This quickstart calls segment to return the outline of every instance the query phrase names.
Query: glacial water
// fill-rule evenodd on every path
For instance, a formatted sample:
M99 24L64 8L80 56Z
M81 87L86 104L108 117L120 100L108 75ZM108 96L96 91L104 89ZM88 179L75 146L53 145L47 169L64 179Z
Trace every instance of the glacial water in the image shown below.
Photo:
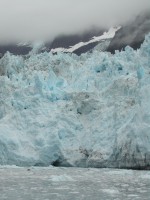
M115 169L108 169L76 168L58 168L54 167L36 168L24 168L12 167L0 167L0 200L139 200L150 200L150 171L121 170Z

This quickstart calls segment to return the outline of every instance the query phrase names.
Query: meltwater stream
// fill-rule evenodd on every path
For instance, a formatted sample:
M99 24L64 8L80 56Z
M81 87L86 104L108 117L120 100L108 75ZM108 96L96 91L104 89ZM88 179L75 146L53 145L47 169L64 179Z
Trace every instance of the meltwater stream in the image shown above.
M150 200L150 171L137 171L129 170L107 169L95 169L87 168L89 169L75 168L57 168L53 167L43 168L28 168L6 167L0 167L0 200L138 200Z

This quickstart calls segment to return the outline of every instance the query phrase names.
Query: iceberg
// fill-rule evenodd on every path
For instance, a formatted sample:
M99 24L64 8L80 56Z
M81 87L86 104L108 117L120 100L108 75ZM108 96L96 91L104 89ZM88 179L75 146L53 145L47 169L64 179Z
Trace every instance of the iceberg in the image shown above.
M28 166L47 166L51 165L56 166L79 167L99 167L145 169L150 168L150 60L150 33L146 38L140 49L134 50L128 46L123 52L116 51L114 55L107 52L101 52L95 49L92 53L87 53L80 56L72 54L59 53L56 55L46 52L39 54L32 50L27 57L11 55L8 51L0 60L0 164L5 165Z

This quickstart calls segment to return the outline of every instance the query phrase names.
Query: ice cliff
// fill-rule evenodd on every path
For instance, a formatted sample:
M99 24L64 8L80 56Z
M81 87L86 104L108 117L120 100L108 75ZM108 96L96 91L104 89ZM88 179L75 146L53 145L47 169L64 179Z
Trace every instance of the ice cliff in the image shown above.
M105 167L145 169L150 167L150 33L139 50L135 51L127 46L124 52L116 52L114 56L109 53L103 53L95 50L92 54L84 54L79 57L75 55L59 53L57 56L47 52L40 54L31 51L29 57L14 56L7 52L0 61L0 164L5 165L32 166L47 166L51 164L55 166Z

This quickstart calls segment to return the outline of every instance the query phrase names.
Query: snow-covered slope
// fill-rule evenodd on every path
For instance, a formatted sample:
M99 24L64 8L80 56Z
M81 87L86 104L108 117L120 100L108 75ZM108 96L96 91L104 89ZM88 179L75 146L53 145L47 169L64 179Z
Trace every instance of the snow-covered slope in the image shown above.
M51 42L51 39L47 41L44 42L45 50L45 51L50 52L52 48L53 49L60 47L66 48L67 49L71 46L75 46L73 45L77 44L82 41L83 42L89 41L93 36L98 36L102 35L104 31L106 31L105 29L101 28L88 27L90 28L82 33L80 32L79 32L75 34L67 35L60 35L56 36ZM0 58L8 51L14 54L15 55L26 55L30 52L32 48L37 42L38 41L30 42L24 42L20 41L19 43L12 43L4 44L0 44L0 52L2 55L2 56L0 55ZM80 48L77 53L79 55L88 51L94 47L95 47L97 43L95 42L92 44L86 45L84 49L83 50ZM40 48L41 52L44 52L44 50ZM43 41L39 42L42 43L43 43Z
M56 166L104 167L135 168L147 169L150 165L150 105L149 101L150 97L150 33L147 37L140 50L135 51L127 46L125 52L118 52L114 55L107 53L103 53L95 50L92 54L85 54L78 56L69 54L59 53L56 56L46 52L41 54L30 53L30 57L26 59L20 56L15 56L8 53L0 60L0 164L17 165L21 166L34 165L46 166L52 164Z
M63 52L68 53L72 53L76 51L76 50L80 48L88 45L94 43L101 42L103 41L112 39L115 35L115 33L121 28L119 25L118 27L114 27L110 28L108 32L104 32L103 35L99 36L95 37L97 36L95 36L90 40L86 42L80 42L74 45L75 46L70 46L69 48L65 48L59 47L60 48L51 49L51 52L54 53Z

